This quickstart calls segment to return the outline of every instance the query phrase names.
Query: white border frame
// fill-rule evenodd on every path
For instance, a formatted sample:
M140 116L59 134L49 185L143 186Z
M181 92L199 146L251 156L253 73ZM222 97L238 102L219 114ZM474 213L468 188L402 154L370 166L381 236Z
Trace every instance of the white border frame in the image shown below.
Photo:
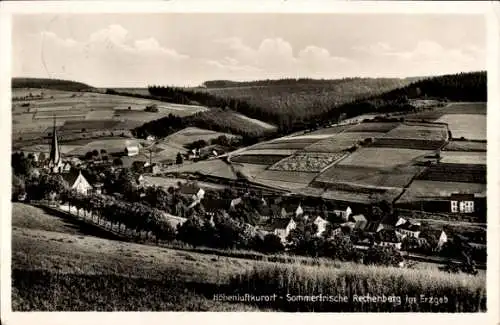
M165 323L188 324L200 321L236 323L244 321L250 324L261 321L277 323L328 322L357 323L372 322L397 323L451 322L455 325L462 324L497 324L499 317L499 266L498 251L500 243L498 239L500 222L500 202L493 199L500 198L498 177L500 170L497 166L500 146L499 119L500 83L499 72L500 4L493 2L445 2L375 1L357 2L305 0L274 1L242 0L238 1L218 0L188 0L178 1L129 1L125 2L111 1L38 1L0 2L0 38L1 42L0 69L0 128L1 136L0 147L5 158L10 156L11 146L11 91L10 87L11 51L11 15L18 13L36 14L41 13L146 13L173 12L196 13L347 13L454 14L483 14L487 17L488 118L487 124L488 144L488 231L488 252L487 285L488 290L487 313L465 314L396 313L392 314L362 313L264 313L203 313L185 312L173 313L169 312L145 313L127 312L115 313L31 312L27 313L11 311L11 217L10 185L11 171L9 159L0 159L1 169L5 171L0 195L1 221L0 232L1 244L1 319L4 324L63 324L116 323L121 324L154 323Z

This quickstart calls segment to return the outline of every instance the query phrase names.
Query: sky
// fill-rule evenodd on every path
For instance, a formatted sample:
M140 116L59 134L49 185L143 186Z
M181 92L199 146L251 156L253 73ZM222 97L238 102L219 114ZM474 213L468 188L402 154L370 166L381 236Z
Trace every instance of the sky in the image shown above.
M13 16L12 41L12 77L33 77L66 79L87 83L96 87L144 87L152 85L196 86L207 80L233 80L240 81L264 79L293 78L394 77L423 76L482 70L486 70L486 23L483 15L433 14L408 15L398 14L254 14L163 13L159 14L37 14Z

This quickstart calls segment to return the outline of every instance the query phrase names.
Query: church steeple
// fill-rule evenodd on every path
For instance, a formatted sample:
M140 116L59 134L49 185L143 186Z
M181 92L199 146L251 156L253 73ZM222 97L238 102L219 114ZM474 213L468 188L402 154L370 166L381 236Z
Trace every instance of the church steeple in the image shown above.
M56 170L60 167L61 163L61 160L59 146L58 142L56 124L56 119L54 115L54 121L52 137L51 144L49 160L49 167L54 168L54 170Z

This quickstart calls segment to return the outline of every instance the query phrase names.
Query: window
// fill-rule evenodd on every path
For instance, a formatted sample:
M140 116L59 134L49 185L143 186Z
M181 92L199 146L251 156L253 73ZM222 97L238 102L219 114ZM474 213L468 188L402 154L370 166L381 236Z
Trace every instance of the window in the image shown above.
M451 201L451 212L455 212L454 213L458 212L458 201Z
M464 204L464 212L466 213L470 213L474 212L474 202L472 201L465 201Z

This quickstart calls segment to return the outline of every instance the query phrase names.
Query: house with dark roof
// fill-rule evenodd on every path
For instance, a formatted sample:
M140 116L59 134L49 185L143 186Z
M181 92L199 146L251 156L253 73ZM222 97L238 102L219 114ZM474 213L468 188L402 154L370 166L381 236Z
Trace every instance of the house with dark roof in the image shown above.
M198 201L203 199L205 192L202 188L193 183L184 183L180 185L179 189L181 194L188 196L194 201Z
M389 229L383 229L379 231L375 237L375 245L382 247L392 247L397 249L400 250L402 245L401 238L401 236L397 234L395 230Z
M205 210L206 215L211 217L218 213L227 209L230 203L231 202L227 199L214 199L204 198L200 201L202 205Z
M257 226L257 230L263 234L267 234L271 233L279 237L284 244L288 236L292 230L296 228L296 224L293 218L273 218L275 219L270 219L265 222L261 225Z
M356 241L357 242L353 243L354 248L362 250L367 250L373 245L372 241L368 238L364 238L364 239Z
M428 229L420 233L420 239L425 240L429 243L431 244L435 241L435 246L431 248L433 248L433 250L440 250L447 241L448 243L448 235L442 230L430 229Z

